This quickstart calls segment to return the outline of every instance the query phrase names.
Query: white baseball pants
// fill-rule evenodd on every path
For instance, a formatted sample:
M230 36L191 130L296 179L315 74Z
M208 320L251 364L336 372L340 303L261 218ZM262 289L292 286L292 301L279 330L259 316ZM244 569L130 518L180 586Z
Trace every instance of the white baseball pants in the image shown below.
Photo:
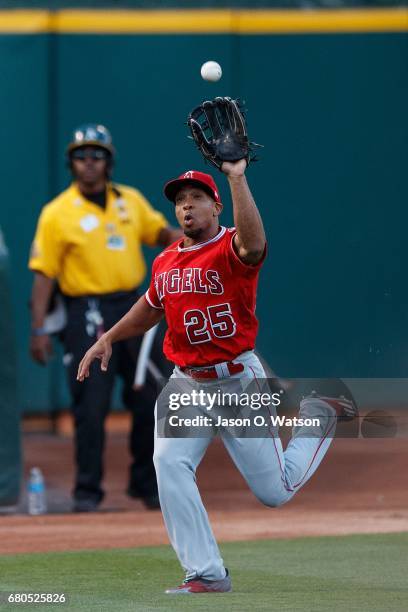
M223 562L196 484L196 470L213 438L170 438L158 437L156 424L154 460L157 476L160 501L165 523L171 543L188 578L199 576L211 580L222 579L226 574ZM220 434L229 454L256 497L264 504L271 507L279 506L289 501L314 473L325 455L333 439L336 420L333 416L334 410L322 400L312 398L302 401L300 414L320 418L323 424L321 436L305 437L294 435L284 452L279 436L258 438L234 438ZM234 360L244 363L244 372L217 381L217 385L231 390L235 386L238 393L242 388L241 381L243 376L254 379L266 378L263 367L253 351L247 351ZM172 377L189 379L192 385L198 384L176 367Z

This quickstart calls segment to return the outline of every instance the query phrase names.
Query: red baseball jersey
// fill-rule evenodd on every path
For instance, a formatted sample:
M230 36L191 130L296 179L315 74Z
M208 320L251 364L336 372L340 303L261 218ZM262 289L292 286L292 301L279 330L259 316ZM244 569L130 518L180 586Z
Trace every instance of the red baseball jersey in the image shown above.
M167 358L180 367L213 365L225 361L234 360L240 353L254 348L258 325L255 313L257 280L263 259L255 266L244 264L237 255L232 244L236 229L221 227L219 233L208 241L184 248L180 240L166 248L153 262L151 284L145 295L147 301L154 308L164 309L168 329L165 337L163 349Z

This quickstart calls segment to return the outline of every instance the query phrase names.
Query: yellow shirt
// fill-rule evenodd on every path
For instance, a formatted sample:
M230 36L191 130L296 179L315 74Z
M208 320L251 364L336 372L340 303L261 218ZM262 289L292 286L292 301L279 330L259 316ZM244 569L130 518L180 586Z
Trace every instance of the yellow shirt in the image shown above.
M63 293L70 296L107 293L130 290L140 285L146 275L146 267L141 248L142 243L152 246L156 244L160 230L168 225L162 214L154 210L140 192L132 188L121 185L114 186L120 195L109 184L105 210L83 197L74 182L69 188L44 207L40 215L29 261L29 269L42 273L51 278L57 279Z

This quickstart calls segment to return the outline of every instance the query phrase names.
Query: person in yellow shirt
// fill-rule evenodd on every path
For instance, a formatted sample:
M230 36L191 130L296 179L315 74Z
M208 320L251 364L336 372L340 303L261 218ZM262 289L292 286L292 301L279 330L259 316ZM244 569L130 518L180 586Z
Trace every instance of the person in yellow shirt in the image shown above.
M133 460L130 470L128 495L143 498L147 508L159 507L156 478L153 463L154 406L156 395L156 384L148 377L142 391L136 392L132 388L140 343L137 338L119 344L113 357L114 367L103 375L98 368L85 386L76 382L76 372L82 355L102 333L118 321L138 298L138 288L147 273L141 244L166 246L180 237L180 231L170 227L162 214L154 209L139 191L130 187L111 183L111 177L115 152L109 131L103 125L87 124L76 129L67 150L67 158L75 181L43 209L40 215L28 265L34 273L31 306L32 319L30 349L33 360L45 364L52 350L51 341L44 324L56 282L64 298L67 314L67 322L63 335L65 351L64 362L67 366L75 425L76 469L73 510L78 512L95 511L105 495L101 485L103 474L104 421L109 410L115 375L123 379L123 403L132 411L133 421L130 443Z

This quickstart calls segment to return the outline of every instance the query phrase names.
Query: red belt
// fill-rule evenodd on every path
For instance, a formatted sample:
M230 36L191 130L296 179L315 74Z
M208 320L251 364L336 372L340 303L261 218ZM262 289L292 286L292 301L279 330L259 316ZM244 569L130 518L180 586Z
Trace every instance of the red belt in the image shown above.
M195 379L201 380L202 379L216 379L225 377L225 375L219 375L215 366L211 366L207 368L199 368L181 367L180 369L182 372ZM237 374L244 370L244 365L241 363L236 363L232 362L224 362L223 365L227 368L229 375Z

